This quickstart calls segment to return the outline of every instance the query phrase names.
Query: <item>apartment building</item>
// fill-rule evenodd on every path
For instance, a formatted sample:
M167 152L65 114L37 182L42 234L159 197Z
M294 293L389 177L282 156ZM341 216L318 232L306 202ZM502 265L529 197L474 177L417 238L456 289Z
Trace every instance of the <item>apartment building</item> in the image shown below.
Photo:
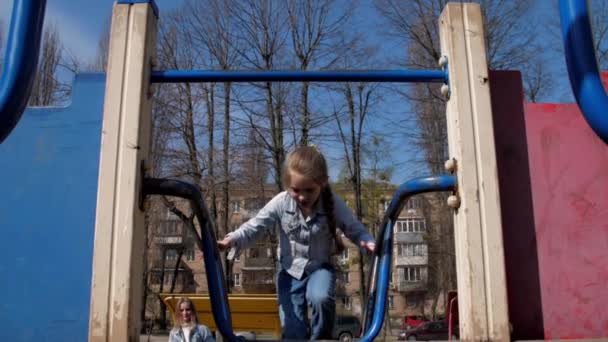
M434 211L428 209L432 202L420 194L412 198L407 202L394 225L393 267L388 300L389 316L395 321L399 321L407 315L417 315L428 314L430 302L427 294L429 278L429 246L427 242L429 223ZM207 286L201 252L197 249L191 234L178 217L166 211L166 218L150 228L156 232L153 247L150 253L153 265L151 272L151 290L169 292L180 249L183 254L177 270L177 278L174 292L207 293ZM231 262L230 282L231 293L276 293L275 280L277 260L276 251L276 236L274 230ZM370 256L360 255L359 248L344 238L346 249L339 255L335 255L336 275L336 301L338 313L360 315L362 311L360 287L360 270L359 261L362 256L368 265ZM245 188L234 188L231 193L229 220L230 231L236 229L244 222L255 215L275 193L271 185L263 191L255 191ZM372 201L368 196L364 222L370 231L375 234L378 230L378 225L395 189L393 185L385 185L378 190ZM347 188L336 187L334 188L352 209L354 196ZM164 260L164 273L161 264L160 260Z

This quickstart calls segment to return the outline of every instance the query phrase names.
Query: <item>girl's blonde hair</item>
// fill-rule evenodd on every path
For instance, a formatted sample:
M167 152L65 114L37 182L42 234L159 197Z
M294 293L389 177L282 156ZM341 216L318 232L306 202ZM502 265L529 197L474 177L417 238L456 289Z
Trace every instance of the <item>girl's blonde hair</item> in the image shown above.
M328 168L325 158L317 148L312 146L303 146L298 147L288 154L284 164L283 181L285 187L289 187L290 179L290 171L294 171L306 177L311 179L320 185L328 181Z
M191 323L194 325L198 324L197 312L195 306L193 302L190 298L186 297L182 297L178 300L177 304L175 316L175 323L174 328L181 328L181 327L183 323L181 314L180 309L181 311L181 305L184 303L188 304L192 312L192 319Z
M306 177L311 179L319 185L322 186L320 195L323 203L323 208L327 215L329 229L334 238L337 253L341 253L344 248L344 245L340 237L337 235L333 196L331 188L329 184L329 179L327 162L321 152L315 146L300 146L289 153L285 161L283 169L283 183L285 188L289 188L291 179L291 171L296 172Z

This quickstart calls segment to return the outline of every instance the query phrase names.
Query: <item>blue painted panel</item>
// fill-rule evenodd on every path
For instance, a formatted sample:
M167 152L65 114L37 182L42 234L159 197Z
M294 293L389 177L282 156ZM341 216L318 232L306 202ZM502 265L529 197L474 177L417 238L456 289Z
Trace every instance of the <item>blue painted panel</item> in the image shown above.
M105 78L104 74L84 74L77 76L74 85L72 105L65 108L28 108L16 128L0 147L0 176L2 191L0 198L0 302L0 341L83 341L87 339L97 183Z

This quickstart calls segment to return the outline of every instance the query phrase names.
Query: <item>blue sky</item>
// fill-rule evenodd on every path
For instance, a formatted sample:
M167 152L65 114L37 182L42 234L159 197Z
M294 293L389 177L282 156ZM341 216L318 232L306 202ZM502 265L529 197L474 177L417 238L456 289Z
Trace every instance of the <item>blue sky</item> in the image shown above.
M91 59L95 56L98 39L103 29L105 21L110 18L114 1L108 0L88 0L84 1L58 0L47 0L46 14L45 21L49 22L53 22L57 24L62 40L66 47L71 51L84 59ZM0 17L3 23L5 34L8 30L13 0L4 0L0 2ZM155 0L160 10L172 8L180 0Z
M62 0L47 0L46 23L54 22L57 26L64 46L72 53L85 62L92 61L96 53L98 41L105 24L109 20L114 0L88 0L84 1ZM556 52L546 51L556 56L551 63L551 67L554 71L557 85L551 95L547 98L548 102L570 102L571 98L565 66L564 57L556 54ZM360 0L363 9L359 13L357 29L368 37L369 41L376 42L386 41L377 35L379 29L370 0ZM556 21L558 17L557 9L551 0L532 0L534 8L530 16L533 23L544 23L551 18ZM5 35L8 30L12 5L12 0L0 0L0 17ZM161 15L181 4L183 0L156 0ZM385 44L377 47L385 54L396 56L404 53L405 48L401 46L389 46ZM545 29L541 29L539 33L557 44L561 43L556 37L555 33L550 33ZM400 111L404 109L400 106L388 106L386 112Z
M96 53L97 43L105 23L110 18L113 0L90 0L79 2L71 0L47 0L46 18L47 23L52 22L57 24L63 43L67 49L84 60L92 60ZM533 17L535 22L543 21L550 17L557 17L556 7L548 0L533 0L534 4ZM374 24L374 9L364 10L359 13L365 13L366 18L361 20L358 28L367 33L371 33L372 37L378 29ZM13 0L1 0L0 5L0 16L5 34L7 34ZM182 3L182 0L156 0L162 16L163 11L167 11ZM563 87L558 87L554 94L548 98L551 102L556 102L567 100ZM554 61L553 68L565 71L563 57L559 56ZM556 75L560 84L566 81L564 73L558 72ZM397 47L381 47L388 53L394 53ZM370 6L371 1L361 1L363 7Z

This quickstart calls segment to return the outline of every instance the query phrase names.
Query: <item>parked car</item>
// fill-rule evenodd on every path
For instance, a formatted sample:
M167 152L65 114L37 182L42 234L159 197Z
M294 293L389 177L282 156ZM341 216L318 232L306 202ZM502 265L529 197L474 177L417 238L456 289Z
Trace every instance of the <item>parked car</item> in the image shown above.
M429 322L423 318L424 317L409 315L411 316L407 316L403 319L401 328L405 330L408 330L419 326L427 322Z
M359 335L361 330L361 324L358 318L354 316L337 316L335 322L333 331L332 338L344 342L348 342L352 341L354 337Z
M408 340L412 341L419 340L425 341L436 340L449 340L449 332L448 325L446 321L433 321L424 323L417 327L410 330L406 330L400 333L398 340ZM459 331L458 326L453 326L452 331L452 340L457 340L459 337Z

